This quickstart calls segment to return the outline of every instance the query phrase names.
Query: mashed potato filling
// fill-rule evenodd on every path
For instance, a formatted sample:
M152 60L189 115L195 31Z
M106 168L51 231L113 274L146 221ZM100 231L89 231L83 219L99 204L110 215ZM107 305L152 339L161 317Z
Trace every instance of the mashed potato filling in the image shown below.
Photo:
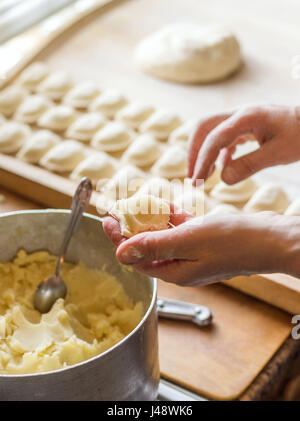
M41 314L33 308L33 298L36 288L40 282L54 273L56 257L44 251L28 254L21 249L13 262L0 263L0 374L19 374L41 372L57 369L83 361L103 352L124 338L141 320L143 313L142 302L134 304L126 294L122 286L113 275L101 270L90 269L82 264L75 265L68 263L63 264L62 276L68 288L68 293L66 299L58 299L48 314Z

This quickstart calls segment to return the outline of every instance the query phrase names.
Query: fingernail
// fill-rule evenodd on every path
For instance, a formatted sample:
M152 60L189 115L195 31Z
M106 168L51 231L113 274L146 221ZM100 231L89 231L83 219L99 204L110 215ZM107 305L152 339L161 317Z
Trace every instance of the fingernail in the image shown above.
M133 246L130 246L125 249L123 253L118 256L119 259L122 264L132 264L137 263L143 258L143 254L137 249Z
M232 183L236 182L238 178L238 176L234 168L228 166L224 168L222 175L222 177L225 182Z

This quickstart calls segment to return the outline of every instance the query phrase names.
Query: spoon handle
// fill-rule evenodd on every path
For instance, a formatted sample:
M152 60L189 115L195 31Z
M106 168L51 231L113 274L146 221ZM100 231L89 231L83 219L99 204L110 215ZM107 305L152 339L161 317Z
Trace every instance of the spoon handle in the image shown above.
M68 224L64 238L58 257L55 273L56 277L60 275L60 270L61 266L64 261L66 252L71 239L79 223L81 218L89 203L92 191L92 184L90 178L84 177L80 182L77 188L74 196L72 202L70 219Z

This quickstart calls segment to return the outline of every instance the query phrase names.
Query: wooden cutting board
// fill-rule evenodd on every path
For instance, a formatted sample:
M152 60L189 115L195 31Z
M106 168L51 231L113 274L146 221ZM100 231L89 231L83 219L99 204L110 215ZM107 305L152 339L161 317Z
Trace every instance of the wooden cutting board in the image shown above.
M208 2L172 0L134 0L118 2L117 6L87 19L54 42L37 57L42 60L48 62L51 68L66 70L75 80L94 79L100 86L119 89L133 99L137 99L178 112L185 118L195 117L252 102L299 103L299 80L293 79L291 59L299 53L298 42L300 38L299 17L300 5L293 0L288 0L284 4L279 0L255 0L248 4L234 0L212 0ZM199 289L191 288L181 289L165 284L160 284L160 294L201 303L210 306L215 315L215 322L212 328L201 330L183 323L160 321L160 354L162 375L209 397L220 399L231 399L240 395L262 369L290 333L290 315L221 285L211 286ZM227 24L235 30L242 44L245 64L241 71L234 77L222 83L202 86L183 86L157 80L138 72L132 61L133 50L138 40L166 23L188 21L200 23L216 22ZM29 177L39 177L38 172L28 172L25 187L22 183L21 168L12 168L6 156L1 162L0 183L13 190L44 203L49 200L48 206L66 207L73 187L67 182L61 183L58 176L47 180L46 186L40 183L41 195L36 198L36 182ZM251 280L240 279L237 287L293 312L299 312L299 284L285 277L274 284L271 277L261 290L261 277L255 277ZM257 179L278 181L288 188L291 198L299 193L299 165L295 164L284 168L269 169L258 175ZM10 168L15 177L10 177ZM248 287L255 284L255 288Z
M214 318L212 326L205 328L199 328L191 324L177 321L171 321L163 319L159 320L159 350L161 373L163 377L208 398L221 400L237 399L251 383L268 362L290 334L291 324L291 316L284 312L248 296L222 285L215 285L199 288L182 288L159 281L159 296L166 297L198 303L209 306L213 312ZM24 199L6 190L0 188L0 194L4 195L5 199L0 205L0 213L26 209L38 209L40 206L28 200ZM67 209L71 204L66 202Z

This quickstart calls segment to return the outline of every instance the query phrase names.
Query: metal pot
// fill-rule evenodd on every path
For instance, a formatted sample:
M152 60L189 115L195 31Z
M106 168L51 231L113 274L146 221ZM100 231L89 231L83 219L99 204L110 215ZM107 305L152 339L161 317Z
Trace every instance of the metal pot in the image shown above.
M0 400L152 400L156 397L159 380L158 345L156 306L156 281L139 273L124 270L115 258L114 248L103 232L101 219L91 215L85 214L75 235L71 242L67 255L67 260L76 263L82 260L88 267L100 269L105 263L107 271L115 275L118 280L122 283L126 292L135 301L142 301L144 305L144 316L138 326L126 337L122 341L103 353L88 360L69 367L49 372L19 375L0 375ZM0 262L12 260L19 249L23 248L28 252L33 252L39 250L46 250L53 254L57 254L66 227L69 211L59 210L44 210L40 211L24 211L5 214L0 216L0 237L1 241Z

